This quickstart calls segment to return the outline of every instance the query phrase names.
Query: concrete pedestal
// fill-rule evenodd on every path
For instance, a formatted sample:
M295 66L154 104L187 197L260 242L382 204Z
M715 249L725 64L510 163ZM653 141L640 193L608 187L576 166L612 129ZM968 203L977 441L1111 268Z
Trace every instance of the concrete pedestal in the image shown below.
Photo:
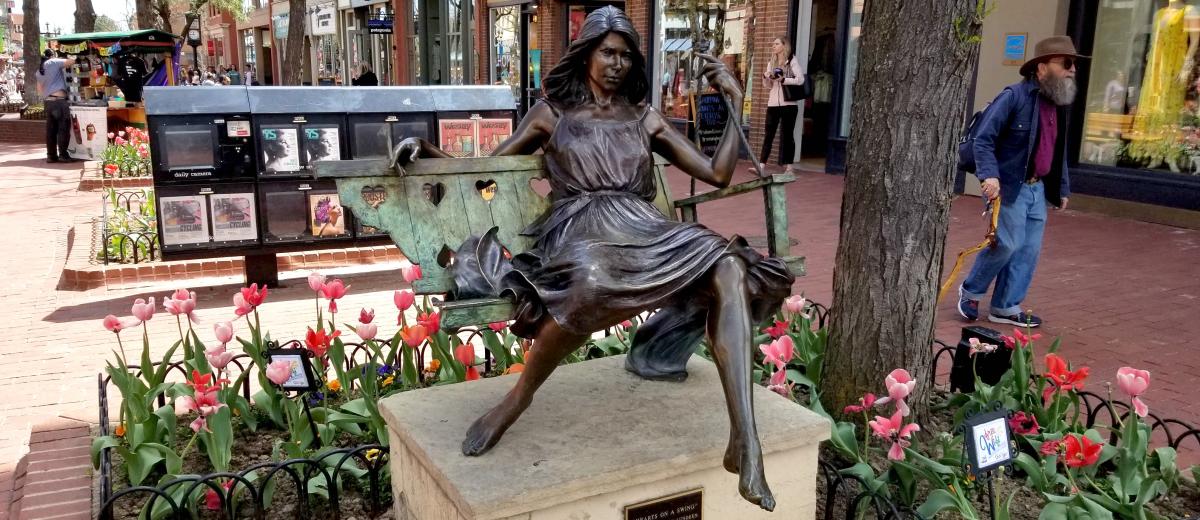
M532 405L491 451L480 457L464 457L459 448L469 424L501 400L518 379L513 375L398 394L383 401L381 407L390 429L392 482L398 519L412 520L481 520L504 519L537 520L623 520L626 506L702 488L703 504L700 519L735 519L810 518L814 515L818 444L829 437L829 421L757 385L754 391L757 424L763 445L767 479L778 501L775 513L768 513L740 498L737 476L723 470L722 459L729 433L729 421L715 365L696 356L689 365L690 378L683 383L645 381L625 371L623 355L559 367L537 394Z

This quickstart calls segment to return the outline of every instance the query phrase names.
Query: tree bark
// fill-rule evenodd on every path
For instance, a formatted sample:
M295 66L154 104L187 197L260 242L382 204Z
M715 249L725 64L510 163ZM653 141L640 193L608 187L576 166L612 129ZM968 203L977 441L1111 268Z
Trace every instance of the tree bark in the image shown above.
M168 33L179 34L171 25L171 6L169 0L156 0L154 7L158 16L154 22L154 26Z
M152 29L158 27L158 14L154 0L135 0L137 29Z
M291 0L289 6L289 22L285 50L285 57L282 68L283 76L283 85L301 85L303 78L304 63L305 13L305 0Z
M23 0L22 7L24 15L22 27L23 33L24 75L24 101L28 104L32 104L41 99L37 91L37 79L36 74L41 64L39 4L39 0Z
M91 0L76 0L74 29L75 33L92 32L95 30L96 15Z
M835 414L867 392L882 393L885 376L896 368L906 368L918 383L909 401L918 419L926 417L937 292L942 268L956 160L957 142L964 126L968 90L977 60L983 0L870 0L865 3L853 107L835 272L830 338L822 394L824 407Z

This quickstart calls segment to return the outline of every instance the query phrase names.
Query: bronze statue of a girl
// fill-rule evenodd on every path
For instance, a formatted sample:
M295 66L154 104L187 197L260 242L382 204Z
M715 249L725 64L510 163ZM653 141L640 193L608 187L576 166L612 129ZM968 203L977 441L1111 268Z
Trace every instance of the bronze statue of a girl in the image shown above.
M546 215L523 233L537 237L535 247L508 262L459 262L455 265L493 266L489 273L454 273L459 289L478 295L473 280L487 281L492 293L514 300L518 312L510 330L535 340L531 359L506 398L471 426L462 445L464 455L486 453L531 403L535 392L565 356L581 347L592 334L647 310L659 310L636 332L626 368L643 377L678 381L686 377L686 362L705 333L720 374L732 427L723 467L740 475L739 492L748 500L770 511L776 504L765 479L761 450L754 419L751 386L752 325L768 317L789 293L794 278L780 259L762 257L740 238L727 239L698 224L669 221L654 206L653 151L689 175L717 187L729 186L736 164L740 114L731 114L714 158L705 157L658 112L647 106L648 83L638 35L624 12L607 6L588 15L580 34L544 81L545 99L532 107L513 135L496 149L494 155L521 155L543 149L554 203ZM744 98L737 81L715 57L703 56L706 81L741 108ZM449 156L424 140L407 139L397 147L399 162ZM500 244L493 242L463 250L501 258Z

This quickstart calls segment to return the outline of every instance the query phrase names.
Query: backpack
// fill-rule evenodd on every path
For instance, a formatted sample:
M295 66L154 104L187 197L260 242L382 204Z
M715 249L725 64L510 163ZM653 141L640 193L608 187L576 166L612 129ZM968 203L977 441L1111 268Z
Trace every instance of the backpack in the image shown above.
M977 127L994 103L995 99L988 103L983 109L975 113L968 123L959 141L958 148L958 162L957 167L959 171L973 174L976 173L976 163L974 155L974 144L976 135ZM1006 92L1012 91L1011 87L1007 87L995 98L998 99Z

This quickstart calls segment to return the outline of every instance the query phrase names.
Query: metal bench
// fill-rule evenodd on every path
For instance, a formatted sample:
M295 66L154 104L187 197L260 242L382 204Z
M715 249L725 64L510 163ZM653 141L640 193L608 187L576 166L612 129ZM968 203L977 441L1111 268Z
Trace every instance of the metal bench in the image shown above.
M335 178L341 201L364 224L386 232L410 261L421 266L422 278L413 282L414 293L425 295L448 294L454 287L453 276L446 270L448 255L472 235L481 235L495 225L500 242L515 255L530 249L534 240L519 233L547 211L552 201L535 187L535 183L546 183L543 156L522 156L420 160L406 167L402 177L390 168L386 160L325 161L316 165L317 178ZM782 258L796 277L804 275L804 257L789 256L785 186L796 178L791 174L777 174L672 202L665 175L666 162L656 157L655 173L658 194L653 204L670 219L696 222L698 204L755 191L762 191L766 208L767 246L769 255ZM441 302L441 327L450 332L461 327L510 320L514 313L513 305L504 299L484 298Z

